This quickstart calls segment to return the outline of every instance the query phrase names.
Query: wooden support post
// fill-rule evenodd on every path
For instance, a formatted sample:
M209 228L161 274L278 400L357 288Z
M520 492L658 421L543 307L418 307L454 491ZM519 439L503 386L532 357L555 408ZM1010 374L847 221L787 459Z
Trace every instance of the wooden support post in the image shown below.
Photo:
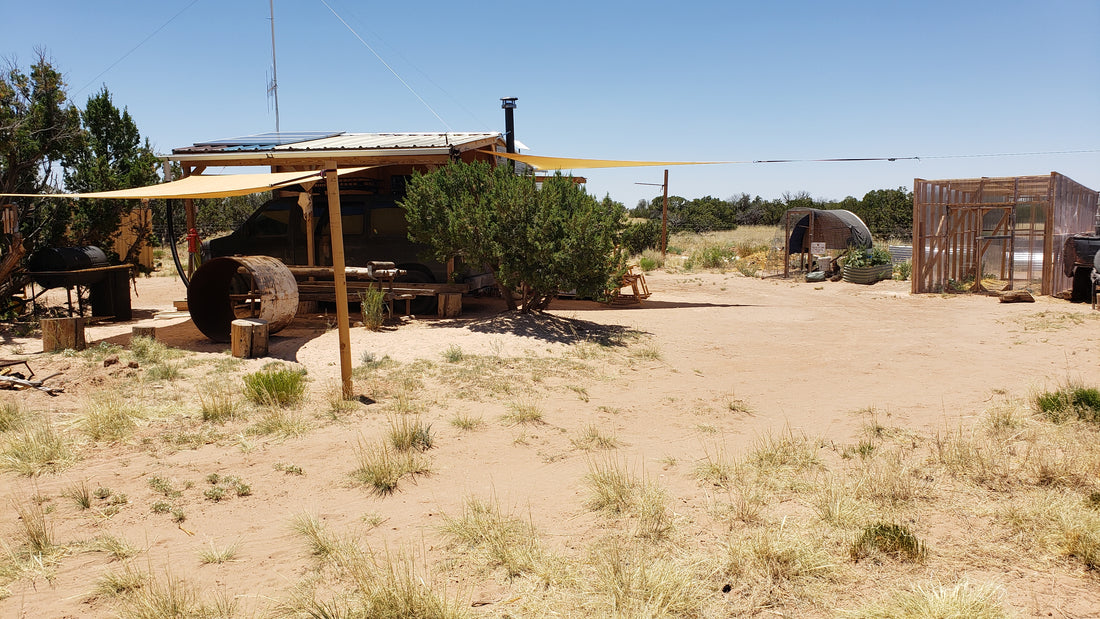
M132 329L132 338L141 337L147 337L153 339L155 339L156 326L134 326Z
M664 169L663 188L662 217L662 235L661 244L662 258L666 257L667 251L667 222L668 200L668 169Z
M40 321L42 332L42 340L43 352L51 352L68 349L77 350L84 350L86 346L84 329L85 325L84 317L72 317L70 318L60 318L44 319Z
M445 318L450 318L457 317L461 314L462 302L462 295L459 293L439 293L437 297L438 299L438 317Z
M327 160L325 164L325 176L328 201L330 233L333 267L339 341L339 351L341 370L342 396L346 399L351 399L354 395L353 390L349 316L347 298L344 246L343 242L341 205L336 160Z
M231 354L237 358L254 358L266 356L268 351L268 322L262 319L246 318L244 319L236 319L231 322Z

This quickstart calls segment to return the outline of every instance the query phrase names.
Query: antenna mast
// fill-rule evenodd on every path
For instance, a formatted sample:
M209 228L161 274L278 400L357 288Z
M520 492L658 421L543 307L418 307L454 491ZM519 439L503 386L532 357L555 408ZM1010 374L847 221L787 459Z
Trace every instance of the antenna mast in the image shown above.
M271 25L272 57L272 79L269 88L269 93L274 95L274 100L276 127L276 133L280 132L279 106L278 101L278 91L275 46L274 11L273 4L274 0L269 0L270 19Z

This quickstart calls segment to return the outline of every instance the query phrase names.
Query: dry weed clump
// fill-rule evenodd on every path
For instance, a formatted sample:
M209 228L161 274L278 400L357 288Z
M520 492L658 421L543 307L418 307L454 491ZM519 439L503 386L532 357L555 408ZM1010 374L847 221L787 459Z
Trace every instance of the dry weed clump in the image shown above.
M365 444L360 438L356 451L358 467L351 472L353 479L370 487L373 492L381 496L392 494L397 488L399 481L407 476L424 475L429 474L431 470L430 462L419 450L411 449L404 451L395 450L386 443L377 443Z
M590 550L590 568L592 575L586 579L588 588L585 613L603 616L632 617L698 616L711 597L702 587L705 577L700 565L688 559L665 556L655 553L635 544L627 545L621 540L613 538L595 544Z
M134 432L139 421L148 418L148 411L137 405L127 401L115 394L100 394L92 398L85 413L77 418L75 425L84 434L94 441L118 442L130 437Z
M547 574L550 557L544 548L532 523L514 516L502 513L498 504L468 497L464 503L462 513L454 517L444 515L444 524L440 529L453 543L463 545L482 554L487 565L492 568L501 567L509 579L526 574Z
M328 618L345 617L368 617L391 618L415 617L427 619L458 619L467 616L457 602L448 599L426 570L418 569L412 557L406 554L377 556L368 549L362 549L351 539L339 537L329 532L312 515L300 515L293 521L293 528L308 541L312 554L328 569L325 579L329 589L334 590L327 601L319 598L315 580L308 580L293 589L287 599L280 602L275 609L275 616Z
M18 429L4 433L2 448L0 448L0 469L14 472L28 477L47 473L57 473L73 464L78 456L77 447L64 433L55 427L47 415L39 413L24 420Z
M917 585L907 590L891 592L886 600L845 614L860 619L886 619L903 617L922 618L954 617L972 619L1006 619L1011 616L1004 608L1005 593L1002 587L986 584L974 586L965 581L951 585L937 584Z
M118 613L119 619L148 619L188 617L230 618L236 613L236 601L228 596L216 596L210 601L204 600L193 584L165 570L163 577L152 573L145 575L123 573L113 578L116 598L120 602ZM101 582L108 591L112 586Z

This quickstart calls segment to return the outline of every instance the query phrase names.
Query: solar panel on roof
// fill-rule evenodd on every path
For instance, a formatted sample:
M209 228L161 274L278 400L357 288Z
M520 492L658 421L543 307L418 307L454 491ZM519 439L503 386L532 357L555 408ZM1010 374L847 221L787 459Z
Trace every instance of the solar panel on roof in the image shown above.
M232 148L243 147L256 148L271 147L333 137L343 134L343 132L319 131L295 131L291 132L271 132L239 137L194 143L194 147L213 147Z

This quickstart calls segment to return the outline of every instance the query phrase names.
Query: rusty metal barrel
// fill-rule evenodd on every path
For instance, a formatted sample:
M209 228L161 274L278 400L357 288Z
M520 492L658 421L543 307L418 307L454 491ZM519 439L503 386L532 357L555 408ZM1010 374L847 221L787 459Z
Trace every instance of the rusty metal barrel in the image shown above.
M202 333L212 340L220 342L230 342L232 320L240 318L257 318L267 321L269 334L277 332L291 323L298 308L298 289L294 276L282 262L269 256L235 256L215 258L205 263L192 275L187 295L188 307L193 322Z

